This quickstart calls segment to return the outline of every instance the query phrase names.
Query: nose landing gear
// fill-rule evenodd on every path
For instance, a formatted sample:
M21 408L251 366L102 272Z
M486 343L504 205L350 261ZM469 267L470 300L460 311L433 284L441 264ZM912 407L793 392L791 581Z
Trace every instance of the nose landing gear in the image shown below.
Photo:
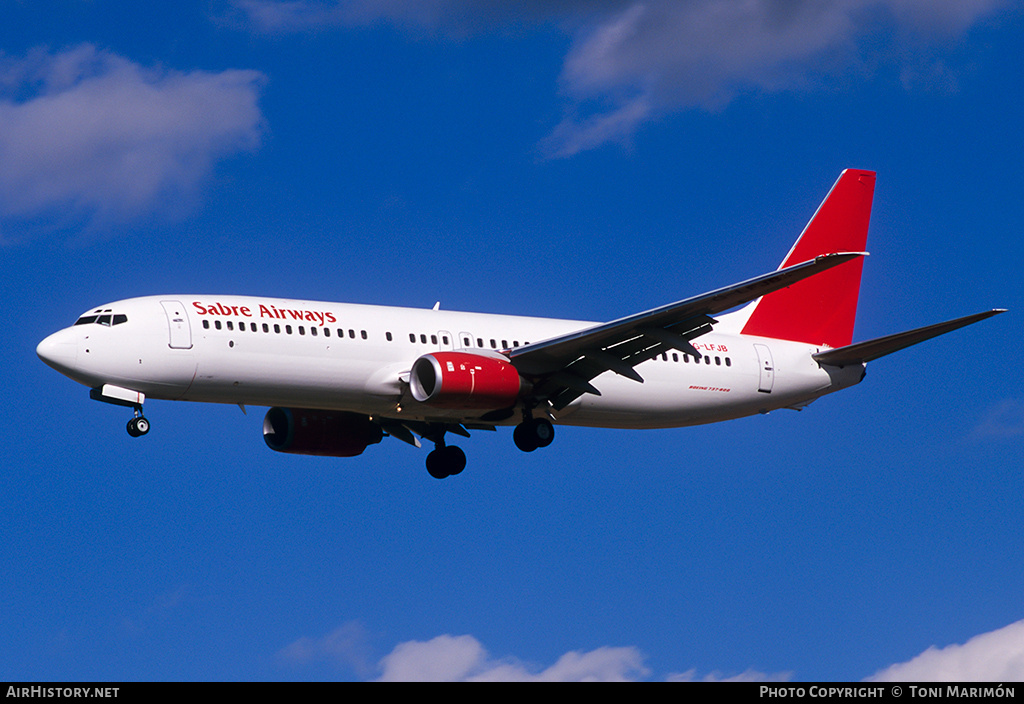
M142 414L142 409L140 405L135 408L135 417L128 421L127 428L128 434L132 437L139 437L148 433L150 428L150 423Z
M145 394L141 392L108 384L90 389L90 399L119 406L132 408L135 416L127 423L127 433L133 437L139 437L148 433L150 429L150 423L143 415L143 405L145 398Z

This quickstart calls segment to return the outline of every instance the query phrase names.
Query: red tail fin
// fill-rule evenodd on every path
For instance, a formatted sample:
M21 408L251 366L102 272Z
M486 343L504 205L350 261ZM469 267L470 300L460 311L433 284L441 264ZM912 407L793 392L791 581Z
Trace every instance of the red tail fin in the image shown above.
M863 259L859 258L765 296L757 303L742 331L747 334L828 346L835 348L851 344L859 291ZM842 252L863 252L865 248L875 181L875 172L850 169L843 172L783 262L782 267L797 264L823 254Z

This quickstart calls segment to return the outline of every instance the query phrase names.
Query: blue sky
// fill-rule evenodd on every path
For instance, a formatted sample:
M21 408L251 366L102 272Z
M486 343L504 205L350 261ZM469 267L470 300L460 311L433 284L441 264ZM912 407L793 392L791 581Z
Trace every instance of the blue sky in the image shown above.
M0 266L8 380L1 391L7 414L0 509L0 677L13 680L566 679L1024 679L1024 533L1021 515L1024 376L1014 358L1021 340L1024 108L1023 15L1018 2L897 0L620 2L421 2L212 1L169 4L5 1L0 28ZM275 455L261 440L262 410L156 402L146 405L154 431L139 441L124 433L125 410L89 401L88 391L44 366L33 353L37 342L94 305L133 296L179 292L249 294L608 320L773 270L843 167L874 169L878 179L855 339L861 340L995 307L1011 312L873 363L863 384L806 408L700 428L639 432L564 428L546 451L523 455L505 431L464 440L470 467L457 478L436 482L423 470L424 452L389 440L350 460Z

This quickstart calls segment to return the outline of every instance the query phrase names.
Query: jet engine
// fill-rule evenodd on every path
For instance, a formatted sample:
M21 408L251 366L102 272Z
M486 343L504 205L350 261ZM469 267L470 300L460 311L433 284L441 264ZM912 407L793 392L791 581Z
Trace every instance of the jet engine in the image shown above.
M418 401L437 408L460 409L495 410L509 408L515 404L524 383L515 367L502 355L491 356L464 352L435 352L419 357L413 364L410 375L410 386L413 397Z
M364 415L348 412L282 408L273 406L266 414L263 425L264 441L274 451L296 454L339 457L353 457L361 454L368 445L379 443L383 437L382 428Z

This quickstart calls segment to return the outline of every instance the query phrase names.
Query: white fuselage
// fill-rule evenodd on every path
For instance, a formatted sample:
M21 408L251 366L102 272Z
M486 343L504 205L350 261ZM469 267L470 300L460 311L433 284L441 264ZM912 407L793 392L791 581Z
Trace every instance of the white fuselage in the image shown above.
M80 323L53 334L39 345L39 355L65 375L94 389L107 384L140 392L148 398L295 408L342 410L387 418L468 423L484 415L484 411L442 410L416 402L409 393L408 374L413 362L423 354L444 350L487 351L511 349L593 326L590 322L447 311L233 296L147 296L119 301L85 313ZM822 395L857 384L863 376L863 364L840 368L819 365L810 356L823 348L806 344L738 334L744 311L720 316L715 330L693 341L702 359L671 350L637 366L643 384L608 371L592 381L602 395L585 394L552 416L555 422L570 425L627 428L663 428L707 423L790 407L800 407ZM518 413L495 424L515 424L522 416ZM93 316L109 316L105 322L81 322Z

